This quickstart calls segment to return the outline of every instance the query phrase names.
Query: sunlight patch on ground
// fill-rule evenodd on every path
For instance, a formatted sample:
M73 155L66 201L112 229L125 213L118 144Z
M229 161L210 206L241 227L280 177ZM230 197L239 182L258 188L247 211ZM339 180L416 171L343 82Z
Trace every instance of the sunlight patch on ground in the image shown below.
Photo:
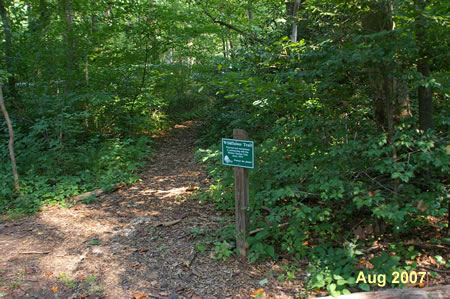
M95 210L95 217L90 217L85 214L79 214L75 211L71 210L67 210L63 212L58 212L61 214L66 214L64 218L56 217L52 217L52 215L47 213L43 213L39 215L40 222L45 226L50 227L54 227L58 229L61 233L71 231L75 228L80 236L83 231L86 238L93 234L98 234L105 233L111 231L111 227L105 223L95 219L98 218L107 217L110 215L101 210Z
M175 188L163 191L159 190L158 192L157 190L157 195L162 198L172 197L174 196L178 196L185 193L186 187L178 187L180 188ZM160 195L163 194L165 195Z
M147 190L142 190L140 193L144 195L151 195L153 193L157 192L156 190L152 189L145 189Z

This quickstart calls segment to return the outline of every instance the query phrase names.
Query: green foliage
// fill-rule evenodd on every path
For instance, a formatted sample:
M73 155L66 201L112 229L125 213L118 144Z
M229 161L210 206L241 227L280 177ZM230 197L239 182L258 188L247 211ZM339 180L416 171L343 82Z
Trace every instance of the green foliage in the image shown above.
M196 242L194 246L194 250L195 250L202 253L206 251L206 245L208 245L203 242Z
M447 209L445 183L441 180L446 174L449 158L445 150L445 143L434 135L418 133L408 121L398 127L391 143L387 143L387 135L376 131L364 105L354 109L338 106L334 111L317 99L309 98L312 87L305 90L305 84L295 88L290 81L281 81L281 74L245 75L241 72L229 74L218 87L220 96L214 104L203 144L212 144L210 148L198 151L200 161L206 162L211 175L217 179L209 195L223 209L233 206L233 189L232 170L221 165L217 136L231 137L231 127L246 128L256 143L257 170L250 172L251 183L252 215L256 228L265 228L249 240L251 261L264 257L277 258L276 252L281 249L293 253L298 257L304 256L308 249L302 244L312 238L328 238L337 242L349 228L349 220L360 214L362 221L381 220L387 223L393 230L406 232L415 227L421 215L443 216ZM423 212L419 211L414 204L422 200L429 208ZM305 100L291 98L292 87L300 95L305 95ZM260 97L252 93L264 94L265 104L255 103L254 99ZM229 94L235 85L240 85L239 93ZM270 207L271 212L266 216L260 206ZM283 101L283 109L277 107L279 101ZM398 157L391 156L394 151Z
M56 145L45 152L45 145L38 144L31 148L26 148L27 137L20 138L18 133L18 152L21 153L17 158L18 165L23 165L20 169L20 187L21 193L17 198L12 189L13 185L8 163L1 166L4 179L1 183L0 206L0 213L4 213L12 209L24 213L32 213L38 209L42 203L54 204L59 203L64 204L69 197L99 188L109 189L108 187L119 182L134 183L139 179L135 172L143 166L142 161L150 152L151 140L146 137L122 140L118 138L102 141L95 137L86 144L76 145L71 149L65 148L61 149ZM6 148L0 154L6 161L8 154ZM89 198L85 200L86 204L94 200Z
M232 253L231 246L230 244L225 241L221 242L216 242L214 243L215 247L215 258L218 259L225 261L229 258Z
M66 273L62 272L60 273L59 274L59 279L66 287L70 289L74 289L75 288L77 284L75 279L71 279Z
M357 285L356 251L342 246L344 240L363 244L374 239L383 239L392 234L397 238L417 233L418 229L431 226L426 218L430 216L443 220L436 225L445 230L448 225L443 219L448 211L448 167L450 160L448 153L448 101L446 94L448 83L441 73L448 74L448 66L438 52L431 62L435 68L427 82L414 66L419 56L415 35L416 9L408 2L395 4L394 18L397 26L392 32L384 31L369 33L361 29L361 20L369 14L373 0L360 5L343 1L306 1L299 14L299 41L293 44L281 29L266 36L268 43L239 48L230 59L216 62L219 73L210 84L216 91L216 97L208 109L197 158L205 164L215 181L208 196L220 209L233 211L233 169L221 165L219 142L221 137L231 138L233 128L246 129L255 144L256 168L250 171L251 229L258 232L249 237L249 260L276 259L282 254L309 259L311 278L308 287L325 289L332 295L344 294L359 288L369 290L369 285ZM398 121L391 135L377 125L374 110L376 94L371 84L373 65L389 64L393 75L405 80L409 88L412 116ZM433 86L435 131L423 132L418 130L417 86ZM386 258L384 254L374 258L375 273L414 268L404 262L418 257L416 250L393 244L391 250L397 255ZM431 36L444 30L441 6L433 0L427 12L429 53L440 47ZM365 236L354 233L354 228L362 225L376 227L378 231Z
M63 204L66 198L100 187L106 189L118 182L134 183L138 180L136 173L151 145L149 136L168 127L172 122L201 116L211 96L211 90L208 86L209 73L199 64L207 59L206 53L215 47L206 35L215 33L216 29L204 24L204 18L197 7L170 1L166 3L145 2L140 5L125 5L119 1L87 1L76 3L71 1L70 12L61 3L31 0L27 5L7 2L5 9L10 21L12 37L7 46L15 55L8 61L2 58L0 75L4 86L5 101L11 117L16 137L15 148L20 179L20 195L12 191L13 181L10 174L9 157L6 146L0 148L0 213L33 213L42 203ZM0 121L0 144L8 144L6 125ZM195 38L199 41L188 50L184 45ZM68 13L74 22L65 22ZM188 20L196 29L185 25ZM206 33L199 35L197 29Z
M325 288L332 296L336 296L350 293L349 289L350 289L356 285L356 278L355 274L356 270L354 265L357 260L356 255L361 253L357 251L349 249L336 248L325 246L320 246L315 248L308 254L311 261L310 267L307 271L312 275L308 283L308 288L315 289Z

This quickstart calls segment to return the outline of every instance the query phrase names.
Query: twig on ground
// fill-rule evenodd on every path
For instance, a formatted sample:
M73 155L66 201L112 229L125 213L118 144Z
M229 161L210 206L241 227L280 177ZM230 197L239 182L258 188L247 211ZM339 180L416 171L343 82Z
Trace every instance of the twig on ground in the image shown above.
M253 235L259 232L264 230L265 228L265 227L263 228L258 228L249 232L249 235ZM281 228L285 226L289 225L289 223L280 223L282 224L278 224L278 228Z
M437 244L420 243L412 242L405 242L405 245L410 245L427 249L432 249L436 248L440 249L444 249L448 250L449 248L448 246Z
M19 254L25 254L23 255L30 254L47 254L51 252L49 251L27 251L25 252L19 252Z
M187 233L186 233L178 237L177 239L182 239L186 237L191 235L193 233L189 232Z
M157 295L149 293L146 294L146 295L151 298L163 299L167 299L169 297L164 297Z
M155 224L154 227L162 226L166 227L174 225L182 221L182 219L176 219L178 220L174 220L165 222L160 222Z

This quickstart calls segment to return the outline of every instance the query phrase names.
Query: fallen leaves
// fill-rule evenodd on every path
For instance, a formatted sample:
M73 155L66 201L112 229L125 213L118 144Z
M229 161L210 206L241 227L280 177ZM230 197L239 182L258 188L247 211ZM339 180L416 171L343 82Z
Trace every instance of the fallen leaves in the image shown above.
M147 294L143 293L135 292L136 293L132 293L134 294L132 295L134 299L142 299L147 297Z
M53 293L57 293L59 290L57 286L53 286L51 289Z
M264 291L262 288L260 288L256 290L251 294L251 297L257 298L261 297Z
M187 193L188 192L192 192L199 189L199 187L194 186L190 186L186 188Z

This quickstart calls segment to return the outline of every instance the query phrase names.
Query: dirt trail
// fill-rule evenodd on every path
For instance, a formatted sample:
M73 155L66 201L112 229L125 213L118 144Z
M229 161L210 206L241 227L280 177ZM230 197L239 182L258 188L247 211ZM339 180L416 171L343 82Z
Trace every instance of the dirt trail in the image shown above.
M189 186L199 187L200 192L208 189L209 185L206 172L194 160L195 123L187 122L173 128L168 135L158 138L156 154L141 175L142 182L106 195L94 203L87 205L79 203L70 209L55 207L48 207L32 217L0 224L0 297L11 298L145 298L197 298L247 298L261 286L258 282L266 278L272 281L264 286L266 297L291 298L295 291L295 285L281 285L267 273L271 269L276 272L278 266L268 263L256 266L244 263L231 256L226 262L218 261L212 257L214 246L206 246L206 252L195 250L195 244L202 239L192 232L217 229L224 224L225 215L218 213L213 205L200 203L190 197Z

